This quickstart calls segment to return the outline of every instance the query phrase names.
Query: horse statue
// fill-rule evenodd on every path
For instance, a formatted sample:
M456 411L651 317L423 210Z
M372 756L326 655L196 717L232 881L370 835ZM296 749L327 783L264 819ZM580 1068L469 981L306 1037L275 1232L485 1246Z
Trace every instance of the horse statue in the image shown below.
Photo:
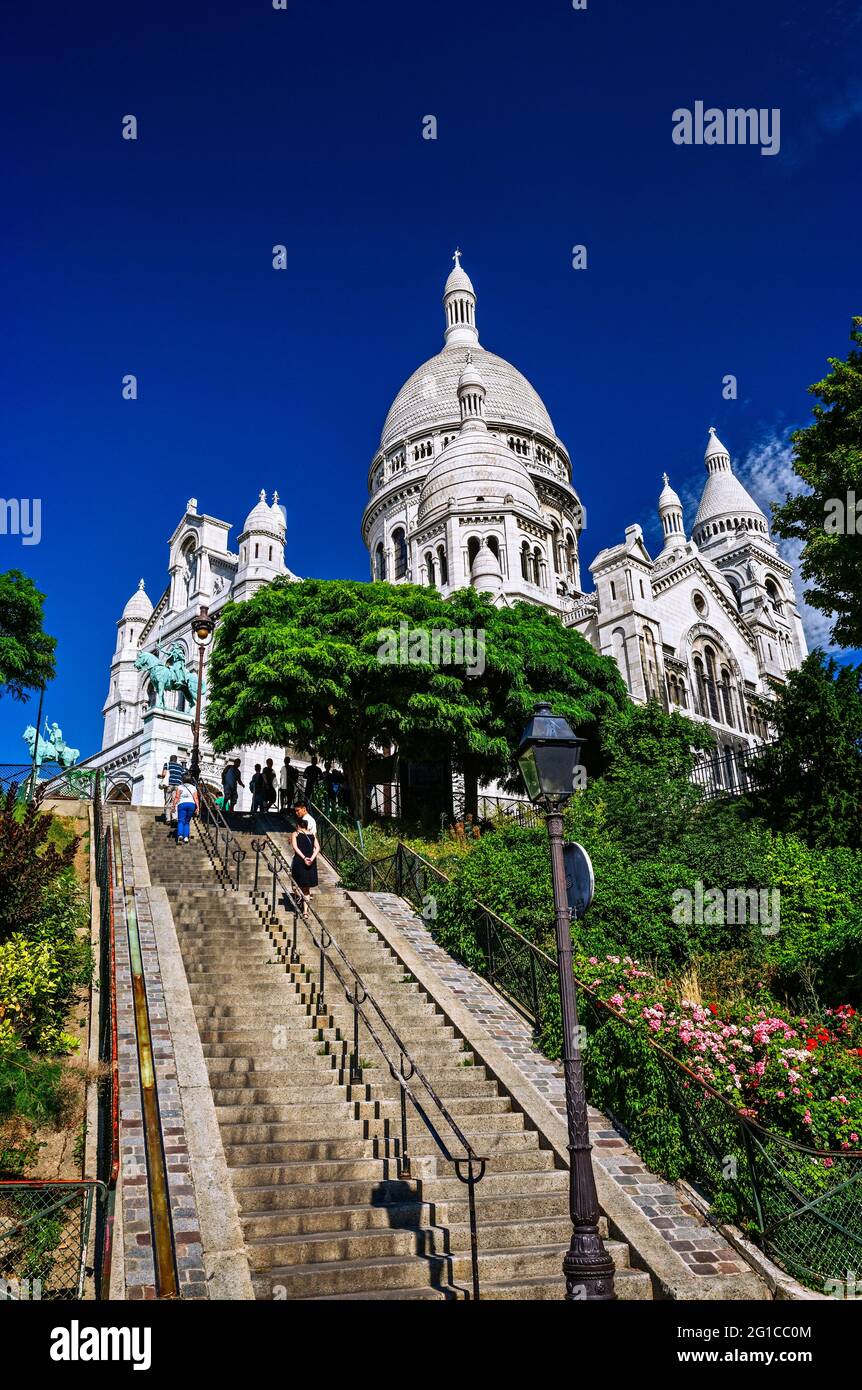
M162 659L161 649L155 654L147 652L140 652L135 661L135 667L145 672L156 693L156 708L162 709L166 708L164 696L166 691L181 691L192 705L196 705L198 695L198 677L186 667L184 654L181 645L175 642L170 646L166 661Z
M55 722L49 726L45 720L47 737L40 735L34 726L27 726L23 734L31 757L38 769L46 761L58 763L65 770L71 768L77 761L80 755L80 750L71 748L65 743L60 726Z

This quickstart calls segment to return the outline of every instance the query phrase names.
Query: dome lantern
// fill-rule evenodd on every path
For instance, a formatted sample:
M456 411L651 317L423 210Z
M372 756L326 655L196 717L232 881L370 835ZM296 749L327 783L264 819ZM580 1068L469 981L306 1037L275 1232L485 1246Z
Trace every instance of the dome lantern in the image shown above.
M658 501L658 512L664 534L664 552L669 551L678 545L684 545L685 538L682 503L678 495L670 485L668 473L662 474L664 486Z
M461 414L461 429L487 429L484 414L485 409L486 389L481 376L473 361L472 351L468 350L466 358L466 364L459 377L458 386L458 396Z
M456 249L453 257L455 267L448 277L444 290L443 301L446 319L445 341L447 346L478 344L478 332L476 326L476 296L471 280L460 265L461 249Z

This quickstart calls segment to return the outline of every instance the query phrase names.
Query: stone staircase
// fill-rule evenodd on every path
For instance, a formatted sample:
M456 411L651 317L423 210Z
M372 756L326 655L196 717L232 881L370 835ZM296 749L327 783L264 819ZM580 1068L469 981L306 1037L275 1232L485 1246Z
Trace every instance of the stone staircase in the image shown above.
M188 847L177 846L161 819L143 810L140 819L152 882L168 892L202 1042L224 1149L240 1213L255 1295L262 1299L463 1299L472 1295L467 1191L422 1121L408 1105L409 1178L400 1171L400 1092L368 1030L360 1028L361 1076L350 1081L353 1011L330 973L323 1006L317 990L318 951L300 922L297 963L288 959L293 917L281 908L272 924L268 901L221 887L196 825ZM476 1152L488 1160L486 1174L476 1189L480 1286L483 1300L562 1299L561 1261L569 1240L568 1176L489 1071L478 1061L323 866L315 908ZM649 1300L653 1290L648 1273L630 1268L630 1250L624 1242L607 1241L617 1269L617 1297ZM454 1156L463 1150L426 1096L424 1106ZM244 877L250 882L251 832L239 833L250 854Z

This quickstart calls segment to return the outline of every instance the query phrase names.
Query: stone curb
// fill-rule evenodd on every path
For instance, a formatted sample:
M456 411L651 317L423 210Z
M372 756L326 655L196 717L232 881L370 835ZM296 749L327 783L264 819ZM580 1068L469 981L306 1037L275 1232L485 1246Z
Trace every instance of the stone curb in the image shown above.
M366 893L347 891L347 896L389 945L407 969L436 1002L450 1024L459 1031L482 1062L491 1070L513 1101L553 1149L564 1167L568 1167L567 1129L561 1117L491 1037L473 1013L467 1009ZM594 1167L599 1204L608 1221L611 1235L629 1243L634 1263L650 1273L657 1296L678 1301L713 1300L769 1300L769 1291L755 1273L737 1275L732 1279L701 1277L695 1279L686 1265L658 1234L640 1210L599 1166Z

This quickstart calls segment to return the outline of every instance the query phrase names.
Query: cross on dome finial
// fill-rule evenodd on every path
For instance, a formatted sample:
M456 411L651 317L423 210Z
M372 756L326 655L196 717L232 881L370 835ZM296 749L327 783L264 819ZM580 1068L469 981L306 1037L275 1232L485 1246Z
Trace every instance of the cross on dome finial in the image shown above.
M261 489L259 495L259 501L266 503L266 493L264 489Z
M460 260L463 253L461 251L457 246L452 258L457 268L460 268Z
M662 475L663 480L665 487L669 486L669 476L666 471Z
M278 505L279 498L279 494L276 489L273 493L273 504L272 502L273 507Z
M139 591L144 591L145 587L145 582L142 577L139 582Z

